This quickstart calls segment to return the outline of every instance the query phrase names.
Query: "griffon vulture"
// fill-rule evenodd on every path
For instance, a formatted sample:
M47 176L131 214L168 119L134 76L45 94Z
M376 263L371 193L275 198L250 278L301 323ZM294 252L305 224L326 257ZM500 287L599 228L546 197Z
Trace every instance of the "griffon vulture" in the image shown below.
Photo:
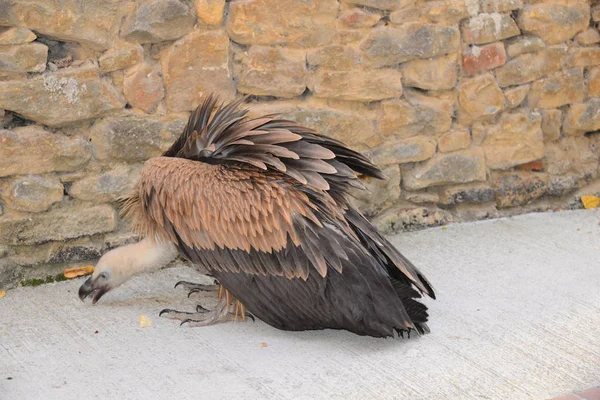
M248 313L281 330L343 329L362 335L381 337L407 332L427 333L427 307L418 301L423 293L435 299L434 290L421 272L386 240L350 202L350 187L363 187L356 174L383 179L383 173L365 157L340 142L293 122L270 115L252 119L240 107L242 100L219 106L211 95L191 115L181 137L161 156L145 162L137 188L123 201L123 213L132 220L133 228L143 239L138 243L114 249L101 258L92 276L80 288L79 295L82 300L91 295L94 304L105 293L139 272L158 268L180 254L218 281L217 287L181 282L188 290L217 290L219 299L216 308L209 311L200 306L193 313L164 310L160 313L195 326L202 326L229 319L244 319Z

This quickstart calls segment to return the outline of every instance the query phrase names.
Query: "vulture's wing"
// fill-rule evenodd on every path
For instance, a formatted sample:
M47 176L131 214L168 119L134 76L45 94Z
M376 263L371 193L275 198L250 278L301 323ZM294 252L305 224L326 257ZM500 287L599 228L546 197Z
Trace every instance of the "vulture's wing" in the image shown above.
M167 157L177 157L214 163L215 162L227 163L236 162L250 165L265 171L270 170L282 173L305 185L328 191L338 202L346 204L346 194L350 186L362 188L362 184L356 177L356 172L381 179L385 178L381 171L363 155L348 148L341 142L319 134L313 130L300 125L292 121L278 119L273 115L252 119L246 118L247 110L239 108L244 98L223 106L219 106L211 117L212 110L217 106L217 99L211 95L192 114L182 134L169 150L163 154Z
M383 238L347 201L348 188L360 185L354 171L381 178L382 174L368 159L337 141L323 136L294 122L276 119L273 115L250 120L245 117L246 111L238 111L239 102L220 107L212 114L216 101L211 97L193 113L183 134L163 156L148 161L143 169L138 192L127 201L125 208L131 214L140 233L172 241L186 257L206 268L253 313L270 324L284 329L341 328L377 336L388 335L392 329L426 331L427 308L413 299L421 296L412 286L433 297L433 290L421 273Z

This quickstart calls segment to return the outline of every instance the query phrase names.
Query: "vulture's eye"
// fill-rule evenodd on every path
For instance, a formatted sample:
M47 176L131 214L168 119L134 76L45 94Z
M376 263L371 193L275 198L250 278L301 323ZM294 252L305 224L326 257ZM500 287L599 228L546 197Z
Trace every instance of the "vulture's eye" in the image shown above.
M109 273L107 272L103 272L99 275L98 279L103 280L107 280L109 277Z

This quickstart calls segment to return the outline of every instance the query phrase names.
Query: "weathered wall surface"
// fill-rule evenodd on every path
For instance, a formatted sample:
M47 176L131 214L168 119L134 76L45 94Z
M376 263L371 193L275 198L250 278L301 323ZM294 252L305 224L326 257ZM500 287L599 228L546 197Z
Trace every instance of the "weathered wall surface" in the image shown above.
M580 0L200 0L81 1L4 0L0 7L0 287L29 276L100 256L107 249L133 239L117 216L115 200L133 185L144 160L162 153L182 130L190 111L211 91L227 98L250 93L254 114L278 112L369 153L390 178L384 182L369 182L372 195L358 195L362 209L386 232L458 221L555 208L576 207L579 193L599 193L600 101L600 1Z

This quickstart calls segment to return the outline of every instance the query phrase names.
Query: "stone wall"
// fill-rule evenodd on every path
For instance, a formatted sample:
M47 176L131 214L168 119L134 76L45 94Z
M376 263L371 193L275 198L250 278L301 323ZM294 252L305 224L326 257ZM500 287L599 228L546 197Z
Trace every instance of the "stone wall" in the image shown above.
M198 0L82 1L4 0L0 6L0 288L29 277L50 274L71 263L80 264L97 257L110 248L134 239L118 216L115 200L136 181L143 161L164 151L181 131L191 110L211 91L227 99L249 93L253 114L278 112L368 153L390 178L386 182L367 182L372 193L357 195L363 211L386 232L540 210L579 207L578 195L599 193L600 102L600 1L572 0Z

